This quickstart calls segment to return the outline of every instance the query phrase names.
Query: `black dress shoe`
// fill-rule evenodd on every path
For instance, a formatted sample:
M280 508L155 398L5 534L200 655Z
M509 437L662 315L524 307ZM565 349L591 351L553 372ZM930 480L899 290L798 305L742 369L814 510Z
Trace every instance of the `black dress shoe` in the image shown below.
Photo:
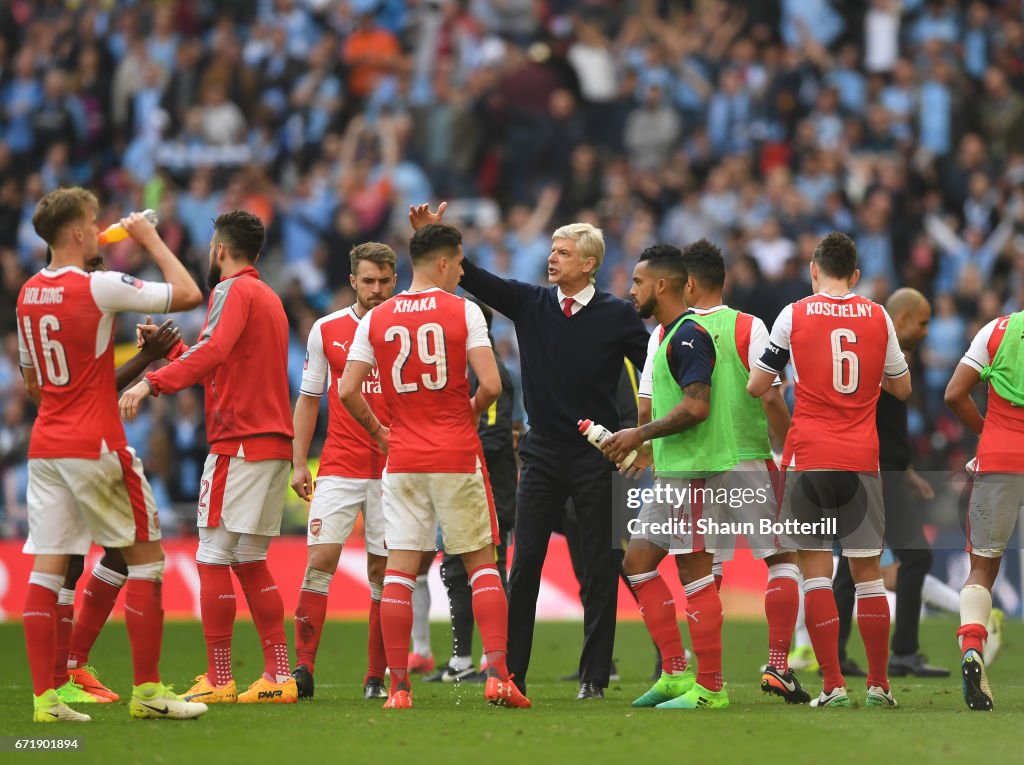
M305 665L299 665L292 673L293 678L295 679L299 698L314 698L314 684L313 675Z
M609 682L617 682L621 680L621 677L618 672L615 660L613 659L610 666ZM579 682L580 678L578 671L570 675L562 676L559 680L569 682ZM659 672L658 677L660 677L660 657L659 660Z
M604 699L604 692L602 688L594 683L584 682L580 684L579 693L578 691L577 700L592 699Z
M911 675L918 677L947 677L951 674L948 669L927 664L926 657L919 653L905 655L891 655L888 666L888 675L896 677Z
M867 674L852 658L840 659L840 672L846 677L866 677ZM818 672L819 676L823 676L823 670L819 667Z

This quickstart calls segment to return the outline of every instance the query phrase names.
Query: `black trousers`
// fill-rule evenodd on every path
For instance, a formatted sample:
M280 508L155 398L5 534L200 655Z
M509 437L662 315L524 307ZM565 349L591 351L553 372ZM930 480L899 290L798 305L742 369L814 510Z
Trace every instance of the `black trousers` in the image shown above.
M448 597L452 631L452 656L473 656L472 646L474 623L474 617L472 609L472 590L461 555L450 555L445 553L439 570ZM507 588L506 529L500 528L501 543L496 547L498 572L501 579L503 588Z
M925 579L932 565L932 552L923 531L924 517L923 501L911 495L901 475L887 472L883 477L883 497L886 514L885 541L900 564L896 582L896 600L892 649L893 655L907 655L919 652L919 626L922 601L921 593ZM855 588L847 560L844 556L839 563L833 585L840 620L839 651L841 660L846 658L846 645L851 631L855 601Z
M541 573L552 531L561 521L567 499L572 498L580 528L580 539L584 562L583 606L584 610L584 638L579 667L580 680L607 688L615 633L618 581L623 551L613 548L612 483L613 466L601 454L582 439L577 444L551 439L531 430L520 443L521 470L517 499L514 554L509 579L509 670L516 675L515 681L524 692L531 654Z

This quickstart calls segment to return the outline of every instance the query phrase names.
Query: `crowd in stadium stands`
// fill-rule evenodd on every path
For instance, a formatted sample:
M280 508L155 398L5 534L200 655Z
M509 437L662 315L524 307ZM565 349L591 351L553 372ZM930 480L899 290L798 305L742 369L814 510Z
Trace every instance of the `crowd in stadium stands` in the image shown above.
M637 253L659 240L681 245L705 235L723 248L729 268L729 303L771 323L783 305L810 292L807 264L817 238L835 228L852 234L860 250L863 294L880 301L901 284L916 287L934 301L931 335L916 358L911 430L919 449L918 469L957 467L971 443L943 405L942 392L970 338L988 320L1022 305L1024 277L1024 3L940 0L660 0L218 0L11 0L0 7L0 467L0 537L24 532L25 456L33 413L19 375L14 306L21 283L44 263L45 247L32 230L30 215L41 194L62 185L85 184L101 197L101 222L144 207L159 211L161 236L204 282L212 217L235 207L258 213L268 225L269 241L259 267L285 301L293 334L290 375L296 395L309 327L322 314L350 303L348 250L357 242L390 242L400 254L400 287L408 283L408 204L448 199L447 220L463 228L468 256L495 273L543 282L552 230L574 220L593 222L604 230L607 250L598 285L625 297ZM196 395L157 399L128 430L164 507L195 502L205 447L201 403ZM155 276L130 240L106 248L107 268ZM497 321L496 340L515 376L518 363L510 324ZM187 338L196 338L205 314L203 309L178 317ZM126 321L117 330L117 341L131 343L134 328Z

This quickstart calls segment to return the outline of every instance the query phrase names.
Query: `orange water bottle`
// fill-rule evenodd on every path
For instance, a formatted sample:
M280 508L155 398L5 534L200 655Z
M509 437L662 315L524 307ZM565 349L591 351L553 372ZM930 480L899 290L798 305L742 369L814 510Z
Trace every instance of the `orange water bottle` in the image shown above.
M111 225L99 234L99 245L103 246L121 241L129 237L129 233L119 222ZM155 227L158 223L158 215L153 209L146 209L141 214Z

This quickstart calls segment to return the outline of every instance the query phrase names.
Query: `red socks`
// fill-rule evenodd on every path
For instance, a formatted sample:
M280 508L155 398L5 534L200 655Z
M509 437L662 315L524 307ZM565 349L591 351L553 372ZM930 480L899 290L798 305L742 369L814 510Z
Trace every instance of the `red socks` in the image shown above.
M487 674L498 678L503 681L508 680L507 657L508 609L506 595L497 568L493 565L482 565L469 573L469 580L472 590L472 605L473 613L481 634L483 649L487 663Z
M810 637L814 652L824 675L824 690L827 694L839 686L845 686L845 682L840 670L838 650L839 618L833 592L831 579L824 577L805 579L804 587L805 625Z
M81 605L72 631L67 663L69 667L81 667L87 664L90 651L113 609L117 596L126 580L126 576L97 564L83 585L78 586L81 597Z
M410 689L407 667L413 617L412 594L416 585L415 575L391 569L386 569L380 611L380 615L383 639L388 665L391 671L391 693Z
M792 637L798 616L800 602L799 579L799 567L795 564L782 563L770 566L765 594L764 606L768 627L769 653L768 664L783 674L788 670L788 656L791 646Z
M883 581L879 579L856 584L856 609L858 625L865 648L868 666L867 687L878 686L888 691L889 687L887 675L888 649L890 626L890 615L889 606Z
M200 599L202 626L208 654L208 665L207 674L210 683L221 687L232 680L231 653L232 634L236 611L236 597L228 565L216 565L196 562L200 581Z
M662 668L664 672L673 673L682 672L687 666L674 601L668 586L657 571L627 577L639 602L640 611L646 626L662 657Z
M260 638L264 656L264 674L277 683L283 682L291 676L287 646L283 623L284 619L283 603L276 584L265 560L236 564L232 566L244 593Z
M67 661L68 654L74 622L74 603L75 591L62 588L58 596L56 607L56 638L54 676L54 687L59 688L69 681Z
M127 630L131 646L135 685L152 682L160 682L158 666L162 642L163 618L161 583L158 579L132 578L134 566L129 568L129 577L126 584L125 617ZM162 574L163 562L148 564L137 568L158 567L158 576ZM145 575L152 576L154 572L144 571Z
M697 658L698 669L697 682L709 691L719 691L723 688L722 669L722 639L723 612L719 593L712 574L684 586L687 598L687 616L693 648Z
M961 654L971 649L976 651L980 654L984 654L984 644L988 637L988 632L984 625L976 623L970 623L960 627L957 634L960 639Z
M368 641L367 649L368 657L367 673L364 679L364 684L371 678L383 679L387 666L387 658L384 645L381 620L381 601L384 585L372 582L370 584L371 595L369 612Z
M52 688L55 662L57 629L56 618L58 592L63 585L64 577L60 575L33 572L30 576L23 612L23 627L29 664L33 685L33 693L37 696Z
M327 606L327 595L318 592L302 589L299 594L299 598L294 617L294 628L296 651L297 655L296 664L306 666L310 673L314 673L314 663L325 621Z

